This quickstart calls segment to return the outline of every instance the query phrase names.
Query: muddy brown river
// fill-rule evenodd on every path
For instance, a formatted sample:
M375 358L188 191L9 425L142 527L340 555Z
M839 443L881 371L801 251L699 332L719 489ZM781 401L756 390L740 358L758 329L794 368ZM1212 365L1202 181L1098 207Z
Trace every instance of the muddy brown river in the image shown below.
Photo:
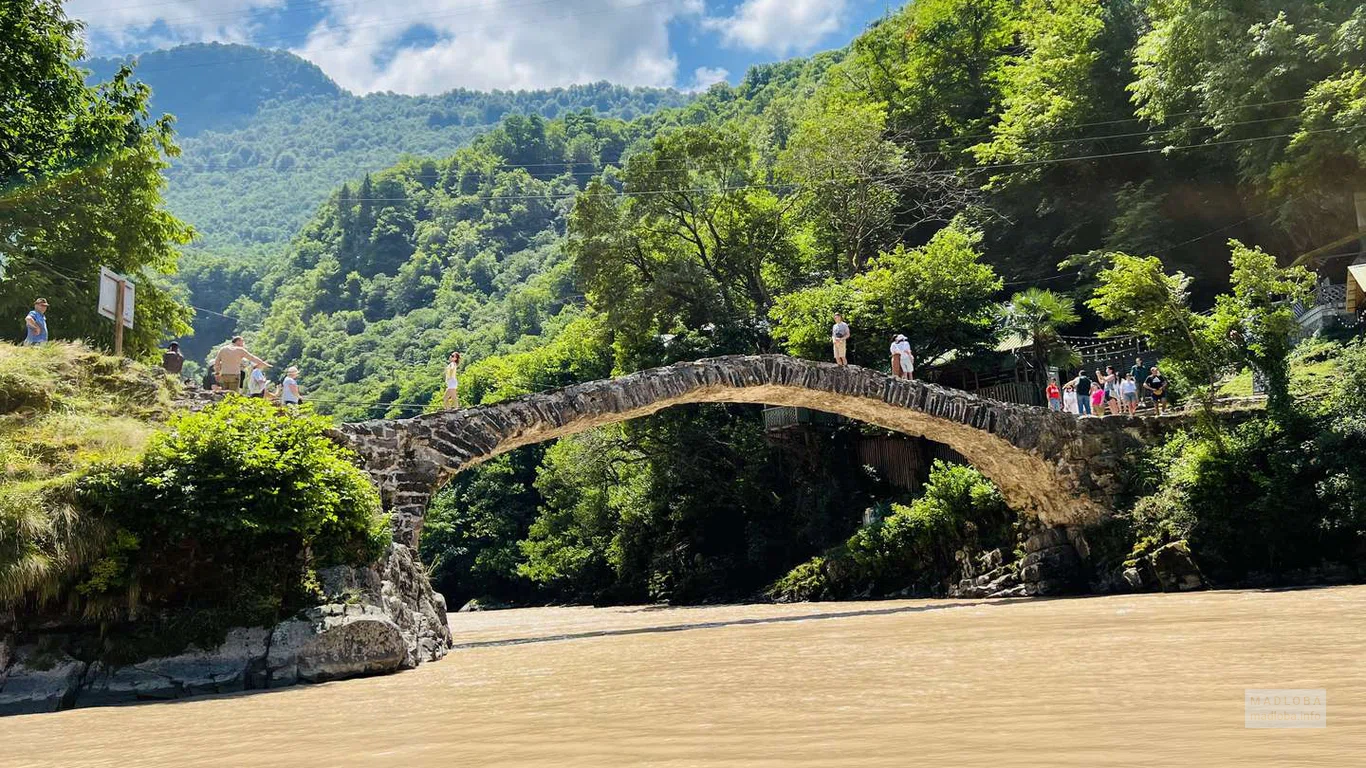
M759 766L1366 766L1366 586L1278 592L1214 592L1020 601L913 601L700 607L551 608L450 615L458 646L445 660L392 676L183 701L0 719L0 766L291 766ZM1326 689L1327 724L1315 729L1245 728L1245 689L1249 688Z

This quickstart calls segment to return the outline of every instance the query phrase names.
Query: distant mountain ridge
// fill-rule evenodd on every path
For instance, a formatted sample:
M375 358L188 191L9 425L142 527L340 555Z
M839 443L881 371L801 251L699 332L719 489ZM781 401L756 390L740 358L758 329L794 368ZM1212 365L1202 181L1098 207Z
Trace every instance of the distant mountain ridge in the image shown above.
M154 87L151 105L154 113L169 112L177 116L177 131L184 137L209 129L222 130L242 124L266 103L315 96L340 97L346 92L316 65L289 52L263 49L238 44L198 43L122 57L90 59L84 65L91 70L90 81L107 82L124 64L133 64L136 78ZM231 77L223 77L225 68L231 72Z
M315 65L291 53L248 46L212 43L186 45L132 56L88 60L92 81L109 80L125 62L134 64L134 78L151 86L153 112L174 114L182 154L168 173L167 197L171 210L195 226L201 236L196 247L218 251L283 245L300 229L331 190L344 182L395 164L404 154L446 156L511 114L538 114L549 119L584 110L600 115L628 119L688 103L694 96L674 89L629 88L604 82L544 90L479 92L460 89L426 97L377 92L360 97L342 88Z

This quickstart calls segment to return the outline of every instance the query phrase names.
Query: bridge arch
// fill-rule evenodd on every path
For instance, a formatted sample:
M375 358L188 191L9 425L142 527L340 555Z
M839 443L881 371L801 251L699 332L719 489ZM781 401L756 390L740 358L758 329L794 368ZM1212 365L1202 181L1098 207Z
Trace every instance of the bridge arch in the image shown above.
M1095 523L1109 513L1120 490L1124 453L1142 445L1154 419L1130 418L1084 419L1035 407L1002 403L922 382L897 379L865 368L814 362L778 355L720 357L682 363L527 396L500 403L397 420L377 420L343 425L336 436L358 453L378 485L399 540L415 545L430 496L456 473L516 448L643 416L677 405L697 403L744 403L804 407L837 414L912 436L922 436L953 448L999 486L1012 508L1049 526Z

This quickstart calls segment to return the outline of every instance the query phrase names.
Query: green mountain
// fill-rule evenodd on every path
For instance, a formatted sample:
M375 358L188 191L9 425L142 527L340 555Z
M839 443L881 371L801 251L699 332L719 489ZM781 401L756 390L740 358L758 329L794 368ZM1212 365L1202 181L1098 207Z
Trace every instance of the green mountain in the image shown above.
M296 233L325 197L342 182L396 163L403 154L445 156L510 114L536 114L550 118L587 109L601 115L630 119L661 108L683 105L691 96L672 89L628 88L605 82L545 90L476 92L461 89L434 96L409 96L383 92L359 97L340 88L316 66L292 54L240 45L194 44L122 59L95 59L85 62L94 79L107 80L124 62L134 64L134 78L152 86L152 111L175 114L182 155L168 172L167 199L172 211L194 226L200 235L195 247L217 252L283 243Z
M224 131L244 126L265 104L316 96L337 98L346 93L316 65L286 51L266 50L244 45L215 43L197 43L125 57L91 59L84 63L91 82L107 82L123 65L133 66L137 79L152 86L153 93L149 103L153 114L170 113L176 116L176 131L182 138L196 135L206 130Z

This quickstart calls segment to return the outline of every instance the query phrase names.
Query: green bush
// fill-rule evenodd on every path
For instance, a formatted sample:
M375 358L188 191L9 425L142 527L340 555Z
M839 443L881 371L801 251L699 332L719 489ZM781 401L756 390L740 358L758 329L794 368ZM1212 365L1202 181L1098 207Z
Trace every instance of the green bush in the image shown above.
M76 483L73 497L84 513L112 530L100 555L85 569L68 594L87 619L185 621L199 628L216 629L238 624L264 623L309 602L314 568L337 564L365 565L378 559L390 537L377 493L364 473L348 461L347 453L327 437L328 422L314 415L286 412L260 400L231 397L219 404L174 418L168 430L154 436L138 462L97 467Z
M1186 540L1203 570L1217 581L1236 582L1252 575L1278 576L1292 570L1317 566L1326 562L1354 564L1366 553L1366 394L1366 345L1358 342L1341 350L1336 361L1319 360L1339 371L1332 394L1302 407L1313 414L1278 420L1262 416L1217 434L1178 435L1148 458L1149 493L1137 500L1132 512L1135 557L1172 541Z
M955 552L963 548L978 550L1003 546L1012 541L1012 515L998 489L975 469L935 460L922 496L908 505L893 504L889 516L857 531L845 544L796 567L767 590L770 597L783 601L844 598L862 594L885 594L906 589L929 593L937 591L956 570Z

